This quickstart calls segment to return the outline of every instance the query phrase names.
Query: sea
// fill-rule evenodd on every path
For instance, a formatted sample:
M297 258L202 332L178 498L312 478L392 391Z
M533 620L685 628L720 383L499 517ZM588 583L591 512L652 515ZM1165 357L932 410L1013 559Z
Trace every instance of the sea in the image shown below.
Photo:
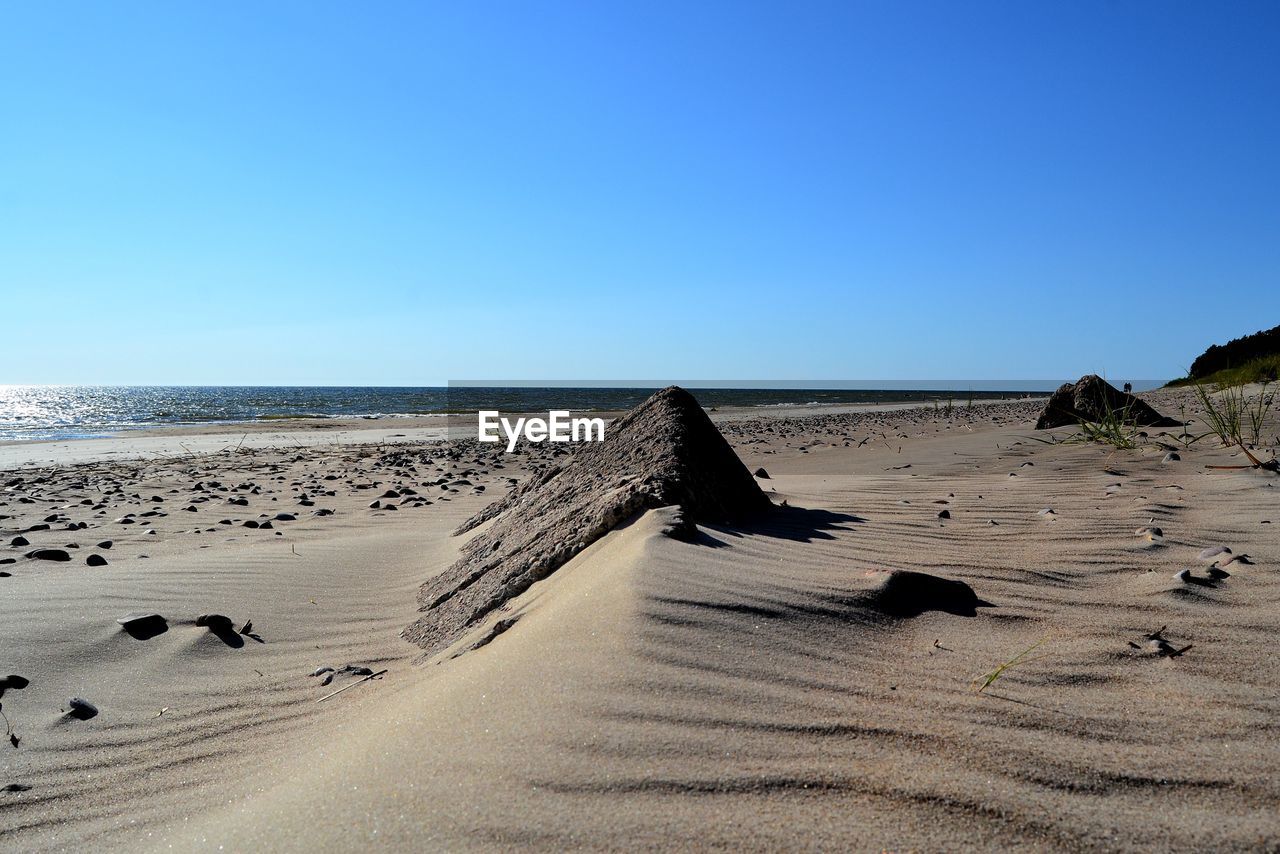
M576 413L630 409L662 384L604 385L454 385L433 387L205 386L90 386L0 385L0 441L26 441L109 437L124 431L159 427L318 418L375 420L398 416L440 416L492 408L504 412L544 412L558 408ZM954 381L946 383L920 383L908 388L879 387L805 387L805 383L743 386L686 384L705 408L747 407L830 406L857 404L952 402L960 406L971 400L1012 399L1047 394L1059 385L1056 381L995 383Z

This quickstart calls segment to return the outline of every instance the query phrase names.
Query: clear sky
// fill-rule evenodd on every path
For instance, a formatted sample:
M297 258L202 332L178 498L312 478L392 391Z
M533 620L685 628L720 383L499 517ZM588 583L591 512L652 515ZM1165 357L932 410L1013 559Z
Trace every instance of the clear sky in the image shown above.
M1206 345L1280 323L1280 3L1272 2L626 2L22 2L1 0L0 26L0 383L349 384L418 385L465 377L810 379L1059 378L1097 370L1117 379L1177 376Z

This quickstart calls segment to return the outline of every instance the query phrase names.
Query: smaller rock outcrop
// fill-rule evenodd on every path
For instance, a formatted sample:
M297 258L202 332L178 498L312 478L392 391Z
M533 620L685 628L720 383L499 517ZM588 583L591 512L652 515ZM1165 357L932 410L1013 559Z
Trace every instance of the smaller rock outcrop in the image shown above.
M1064 384L1053 393L1037 420L1036 429L1047 429L1078 424L1082 421L1097 422L1104 420L1109 413L1122 418L1125 422L1143 426L1177 426L1180 422L1165 417L1139 398L1116 389L1098 375L1084 375L1075 383Z

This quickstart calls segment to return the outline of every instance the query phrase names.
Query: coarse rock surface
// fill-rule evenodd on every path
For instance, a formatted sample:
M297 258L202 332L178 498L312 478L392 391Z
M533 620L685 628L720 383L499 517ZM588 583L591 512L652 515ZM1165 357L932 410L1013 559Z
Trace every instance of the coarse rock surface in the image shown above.
M1082 377L1075 383L1067 383L1057 389L1046 404L1036 423L1036 430L1075 425L1082 421L1095 422L1103 420L1108 411L1123 416L1125 421L1142 426L1176 426L1179 422L1163 416L1143 400L1115 388L1099 376L1091 374Z
M642 510L679 504L686 532L694 521L723 522L768 509L770 501L692 395L680 387L673 386L660 390L610 427L604 441L581 445L574 456L562 466L549 468L469 520L454 533L463 534L488 521L493 523L464 546L460 560L421 588L419 599L423 616L406 630L405 636L432 654L449 645L475 623L563 565L610 530Z

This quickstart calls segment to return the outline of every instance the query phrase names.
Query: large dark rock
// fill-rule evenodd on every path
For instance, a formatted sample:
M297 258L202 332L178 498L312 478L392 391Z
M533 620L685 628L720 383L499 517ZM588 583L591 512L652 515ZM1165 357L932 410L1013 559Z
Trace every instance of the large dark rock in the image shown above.
M1036 429L1045 429L1078 424L1082 421L1095 422L1103 420L1109 411L1128 422L1142 426L1176 426L1179 422L1165 417L1139 398L1116 389L1098 375L1086 375L1076 382L1062 385L1051 397L1042 411L1036 424Z
M27 553L26 557L31 559L62 562L66 562L71 560L70 554L64 549L50 548L40 548Z
M488 521L493 523L464 546L460 560L420 589L421 616L403 635L432 653L447 647L468 629L539 580L545 578L620 523L644 510L680 504L685 522L725 522L771 507L770 501L691 394L674 385L656 393L609 427L604 441L580 444L570 462L542 473L464 523L454 534L462 534Z
M974 590L964 582L923 573L904 570L895 570L888 573L880 584L865 596L868 603L886 615L897 617L915 617L930 611L940 611L961 616L975 616L977 607L992 607L989 603L978 598Z

